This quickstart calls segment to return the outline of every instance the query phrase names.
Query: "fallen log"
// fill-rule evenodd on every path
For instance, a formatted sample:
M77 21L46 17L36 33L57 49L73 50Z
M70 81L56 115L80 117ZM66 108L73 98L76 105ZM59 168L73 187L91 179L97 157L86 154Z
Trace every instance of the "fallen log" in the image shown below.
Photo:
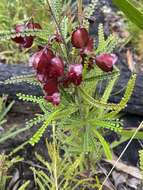
M126 109L124 111L132 114L143 115L143 77L140 73L138 75L134 91ZM42 95L42 92L40 88L36 86L30 85L26 83L22 83L16 84L6 85L2 83L0 83L0 95L4 94L8 94L10 100L15 99L17 99L16 94L20 92L22 93L36 95ZM131 73L128 69L128 68L122 54L120 54L119 57L119 61L118 66L120 67L121 73L118 81L114 88L113 93L114 95L111 96L110 101L115 103L119 102L123 95L124 90L128 81L130 77ZM14 65L4 64L0 63L0 81L3 81L13 76L15 76L31 74L34 72L32 69L27 66L23 64ZM114 92L119 92L120 90L120 93L116 93Z

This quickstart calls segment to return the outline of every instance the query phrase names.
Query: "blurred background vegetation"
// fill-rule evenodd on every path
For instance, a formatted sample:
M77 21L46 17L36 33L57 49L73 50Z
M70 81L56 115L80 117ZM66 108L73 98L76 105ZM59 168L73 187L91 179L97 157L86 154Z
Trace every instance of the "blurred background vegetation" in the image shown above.
M26 0L1 0L0 3L0 31L9 30L10 30L17 24L19 24L25 22L31 18L32 17L33 17L35 22L39 22L40 23L42 27L46 28L47 24L49 21L48 13L47 13L46 9L43 9L43 3L41 3L41 0L30 0L32 1ZM25 62L28 60L29 56L29 50L23 51L20 50L18 46L14 43L11 41L3 41L5 42L0 42L0 59L6 61L4 62L13 63Z
M50 17L47 15L49 14L47 10L48 9L44 9L44 4L45 4L43 0L30 0L32 1L26 0L1 0L0 3L0 31L11 30L13 29L16 24L20 24L25 22L29 20L30 18L34 18L34 22L39 22L43 29L46 29L46 27L49 27ZM11 63L17 63L22 62L26 63L29 57L29 49L27 50L21 51L18 46L18 45L11 41L3 41L5 42L0 42L0 60L3 60L4 62ZM51 27L52 29L52 24Z
M128 31L130 32L131 36L131 40L139 57L138 56L139 60L142 60L143 58L143 30L142 30L134 24L132 23L128 20ZM135 6L137 8L142 12L143 12L143 0L130 0Z

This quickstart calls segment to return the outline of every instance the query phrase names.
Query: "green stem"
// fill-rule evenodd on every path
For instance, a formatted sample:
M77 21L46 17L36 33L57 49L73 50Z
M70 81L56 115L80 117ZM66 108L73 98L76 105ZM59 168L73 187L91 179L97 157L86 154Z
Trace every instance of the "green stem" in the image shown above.
M50 11L52 16L54 20L58 31L61 36L62 40L66 50L67 56L68 54L68 48L65 40L63 36L62 31L58 22L55 15L49 2L49 0L46 0ZM67 62L70 63L68 59L67 57Z
M54 121L52 125L53 133L53 139L54 153L54 174L55 186L55 190L58 190L58 180L57 175L58 177L57 172L57 161L56 148L56 143L55 130L55 123Z
M83 106L83 102L80 95L79 91L76 87L77 102L78 101L80 115L85 124L84 124L82 129L84 130L81 132L86 133L86 131L89 126L87 125L86 116L86 111ZM88 170L89 171L90 171L91 165L90 164L90 160L89 153L86 154L86 159Z

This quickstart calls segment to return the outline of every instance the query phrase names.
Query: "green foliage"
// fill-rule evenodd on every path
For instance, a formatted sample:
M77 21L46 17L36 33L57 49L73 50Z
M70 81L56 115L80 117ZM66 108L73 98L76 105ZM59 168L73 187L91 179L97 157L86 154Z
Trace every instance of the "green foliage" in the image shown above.
M8 173L10 169L12 169L13 166L17 163L22 161L24 159L19 157L20 156L16 156L10 159L7 155L3 154L0 154L0 190L7 190L7 187L10 182L10 180L12 177L11 175L10 177ZM25 181L27 182L23 182L25 183L21 185L18 189L21 190L26 190L28 185L30 184L30 181ZM12 187L15 188L15 186L18 187L15 185Z
M29 75L23 75L15 77L12 77L4 81L4 84L7 84L5 85L9 84L13 84L25 82L30 84L33 85L39 85L40 87L40 83L35 79L35 75L33 74Z
M29 128L30 128L37 125L42 122L45 121L45 120L47 117L46 113L45 115L39 114L37 115L35 115L37 116L32 119L26 122L26 126Z
M60 25L63 37L65 38L63 39L67 39L68 35L68 24L69 20L67 16L65 16L62 20Z
M120 75L120 72L118 71L114 71L110 73L103 73L96 75L95 74L92 78L91 76L86 78L85 79L86 82L90 82L95 80L99 81L102 80L100 81L105 80L110 80L116 78Z
M59 23L60 23L62 14L61 15L62 11L62 5L63 1L61 0L49 0L50 4L50 5L55 16L58 22Z
M33 146L39 142L50 125L52 128L52 142L47 144L50 161L48 161L36 152L36 157L40 163L46 167L46 170L39 169L32 167L31 170L33 171L36 185L39 189L44 190L48 189L53 190L73 190L90 188L99 189L101 185L91 175L85 176L83 175L85 171L90 171L92 166L94 167L96 163L104 154L108 160L112 158L112 150L110 145L106 140L106 135L112 131L121 134L125 133L121 141L126 140L130 137L132 130L125 138L126 131L122 129L123 124L119 117L119 113L126 107L127 103L130 99L136 82L136 74L132 74L127 84L123 97L119 103L111 103L109 100L110 96L120 74L119 70L114 65L113 72L104 73L95 63L91 71L88 67L88 61L95 56L104 53L112 53L121 40L112 34L109 37L105 38L103 25L101 23L98 28L98 42L91 52L87 53L83 71L83 80L80 86L71 85L70 88L65 89L58 80L58 86L61 97L60 105L55 106L45 100L44 96L37 96L18 93L17 97L21 100L33 103L38 104L41 109L41 114L36 114L33 119L26 122L26 127L18 130L13 130L0 139L0 143L16 135L33 127L37 129L35 133L22 145L15 150L12 154L24 147L28 143ZM41 5L48 13L50 12L52 17L43 30L28 30L18 33L12 31L8 29L0 33L0 40L3 41L16 37L35 36L35 44L39 45L43 45L47 44L47 41L51 42L51 48L56 55L60 55L64 62L66 70L68 64L81 62L79 54L80 50L71 47L70 41L71 37L71 32L77 22L72 23L73 19L72 15L68 16L65 11L65 5L68 1L56 0L48 0L42 1ZM33 85L37 85L43 89L43 86L38 82L36 80L34 75L22 75L24 76L13 77L5 81L4 84L11 84L24 82ZM91 1L91 5L83 10L83 15L79 15L80 11L82 12L81 0L78 0L78 23L84 23L87 28L88 26L87 20L82 20L85 13L85 19L91 17L96 5L96 1ZM52 36L57 33L62 37L62 43L52 42ZM26 181L19 189L23 190L27 188L30 182ZM61 157L60 152L62 149L64 152ZM23 20L27 22L27 17ZM57 79L62 81L62 77ZM40 4L41 0L36 2ZM137 136L141 136L140 132ZM51 23L52 18L54 22ZM117 145L113 144L112 147Z
M109 104L102 102L99 100L94 99L94 98L89 95L82 89L80 89L81 95L82 97L88 104L97 108L103 107L104 108L108 108L106 109L112 110L116 109L116 105L114 104L109 103Z
M93 154L98 143L102 144L102 153L104 149L104 152L108 159L112 158L111 157L110 147L102 135L104 129L112 130L119 133L122 129L122 122L116 119L117 115L125 106L128 100L129 100L135 84L135 74L129 81L125 93L124 97L119 104L108 103L108 100L111 93L114 85L119 75L119 71L115 69L112 73L106 74L102 72L96 66L95 69L91 72L85 77L85 81L81 87L72 91L65 91L61 88L62 97L63 95L62 101L60 106L51 108L53 107L45 101L43 97L38 97L19 93L17 96L22 100L37 103L40 107L43 112L43 114L37 116L33 119L26 123L27 129L36 125L41 125L41 126L28 142L32 145L38 143L41 138L49 125L55 120L57 126L63 126L60 127L57 135L64 146L68 146L68 151L77 155L82 153L86 153ZM105 40L102 24L99 27L99 41L97 49L95 49L96 54L99 54L103 52L110 52L114 49L117 42L117 38L112 35ZM109 84L105 87L104 92L102 97L95 98L93 92L90 87L96 79L97 85L100 81L109 80ZM24 81L25 82L34 84L33 81L33 76L28 76L26 80L26 76L21 76L12 79L5 82L6 84L11 83L20 82ZM66 38L67 34L67 22L65 17L65 22L62 28L63 33ZM62 135L63 131L70 135ZM86 76L86 70L84 75Z
M78 188L82 188L83 190L87 188L98 188L101 186L100 185L96 179L92 177L93 176L87 177L82 175L83 170L80 170L80 165L83 159L83 156L81 155L72 159L70 159L68 155L65 154L61 156L60 153L60 149L61 145L58 143L56 138L55 137L55 129L53 126L53 143L50 143L46 142L49 159L47 160L42 156L37 153L35 155L38 161L44 166L46 170L39 169L37 168L31 167L32 172L33 171L35 179L35 182L40 189L45 190L49 189L52 190L59 190L57 189L64 190L77 190Z
M130 20L125 17L125 19L124 17L126 24L127 22L127 29L130 35L131 41L135 49L137 54L138 54L139 60L141 60L142 62L143 56L143 31L140 27L131 22ZM134 6L142 12L143 12L143 1L141 0L131 0L131 4L132 2ZM141 64L136 65L136 69L139 69L139 65L140 65Z
M15 129L17 128L16 127L13 127L7 131L6 130L4 134L3 132L0 136L0 144L4 142L9 139L10 139L17 137L15 136L23 132L28 130L30 127L26 127L18 129L20 128Z
M56 134L60 143L61 143L65 150L75 156L84 155L85 158L87 154L91 158L97 152L95 147L99 147L100 151L99 159L104 153L108 159L111 159L111 151L109 143L104 138L110 130L121 133L122 129L122 122L117 118L120 111L124 109L132 94L136 79L136 75L133 73L127 85L124 95L120 102L115 104L108 101L111 93L120 73L115 65L112 73L105 73L95 65L93 69L89 71L85 63L83 75L83 81L80 87L73 87L66 89L60 88L61 102L59 106L53 106L44 99L44 97L40 97L18 93L17 95L20 100L26 101L38 104L42 111L42 114L38 115L26 123L26 127L24 130L34 127L38 127L37 131L27 142L34 146L37 142L38 143L46 130L47 130L48 126L53 124L57 126ZM79 58L78 53L75 49L71 47L69 40L71 36L71 28L74 28L74 24L72 24L71 19L63 12L64 8L61 1L56 0L52 1L47 0L45 5L50 11L54 21L53 31L49 33L50 30L26 30L20 33L11 32L11 31L1 33L1 39L9 39L16 36L26 36L33 35L38 37L38 44L46 40L46 38L58 32L61 36L64 44L59 44L55 42L52 44L52 48L57 55L60 55L66 64L78 62ZM98 43L90 54L97 55L104 53L111 53L121 40L112 34L105 40L103 24L100 24L98 31L99 36ZM5 81L5 84L21 82L25 82L43 87L33 79L33 76L21 76ZM89 9L85 9L86 16L89 17L93 14L93 8L96 4L95 1L91 1L91 5ZM105 85L101 94L99 87L104 83ZM86 58L88 62L91 57L87 54ZM42 183L38 180L38 183L41 187Z
M1 97L0 98L0 126L6 122L6 119L5 118L7 114L13 105L14 103L14 101L12 101L6 108L6 101L7 97L5 96Z
M10 177L9 175L8 177L8 171L14 164L23 160L23 159L18 156L19 157L15 157L11 159L10 159L5 155L4 154L0 154L0 189L2 190L6 190L6 184L8 180Z
M143 21L143 16L142 12L139 11L132 3L127 0L113 0L113 3L118 7L119 7L120 10L123 11L123 12L130 20L131 21L135 24L140 28L143 30L143 26L142 19Z
M56 110L56 111L52 113L47 117L49 118L45 120L42 126L43 127L39 127L41 128L37 130L37 131L32 137L29 141L30 144L34 146L35 144L39 142L40 138L44 135L43 134L47 128L55 118L57 113L59 113L60 110Z
M97 53L95 54L99 54L104 52L109 53L111 53L119 43L120 41L120 40L117 36L112 34L106 39L105 38L104 33L104 29L102 24L100 24L98 28L98 42L99 40L98 45L98 47L95 52Z
M26 181L20 188L19 186L19 190L26 190L30 183L30 180Z
M46 41L48 34L49 36L49 32L46 30L30 29L25 29L25 31L21 32L17 32L17 33L14 31L8 31L0 32L0 41L4 41L9 39L21 36L21 37L28 36L36 36L40 38L43 38L43 40L45 39Z
M16 95L20 98L19 99L24 101L31 102L39 104L43 103L44 100L43 97L39 97L31 95L27 95L19 93Z
M136 80L136 74L132 74L132 75L129 81L128 82L124 95L124 96L120 102L120 103L117 104L117 107L115 111L108 113L103 116L106 118L111 118L118 114L119 112L127 106L127 103L131 96L134 89L135 84Z
M87 19L90 19L94 12L96 7L97 1L98 0L91 0L90 4L84 8L84 10L83 14L85 18L83 21L84 28L85 26L88 30L89 27L89 23Z

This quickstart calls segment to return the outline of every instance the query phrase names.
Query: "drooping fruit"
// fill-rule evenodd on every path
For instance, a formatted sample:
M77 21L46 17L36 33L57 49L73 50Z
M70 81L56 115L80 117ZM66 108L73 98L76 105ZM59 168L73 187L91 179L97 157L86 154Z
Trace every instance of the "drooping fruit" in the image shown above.
M55 56L51 49L50 49L46 47L42 49L34 54L33 55L30 60L29 63L29 65L34 67L40 75L41 74L47 74L48 76L49 71L50 63L53 57Z
M55 78L62 76L64 73L64 65L63 60L59 57L55 57L51 59L51 61L49 69L49 76L52 77L57 77Z
M54 105L56 106L59 105L60 101L60 93L56 93L58 92L54 93L53 94L49 96L50 95L46 95L45 98L48 102L50 102Z
M34 38L32 37L34 36L27 36L29 37L24 37L24 42L20 44L22 48L30 48L32 46Z
M89 35L87 30L84 28L81 27L77 29L72 33L71 41L73 46L77 48L81 48L85 47L88 43L89 39Z
M94 42L93 38L89 38L87 45L83 48L81 49L80 54L84 55L88 55L92 52L93 48Z
M37 72L36 77L39 82L43 84L48 83L46 82L50 79L49 78L47 75L40 73Z
M25 24L18 24L20 25L16 25L14 29L16 33L21 32L23 32L25 29ZM17 43L21 44L24 43L24 37L19 36L19 37L12 38L12 40L16 42Z
M64 80L63 83L64 87L67 87L72 83L77 86L79 86L81 84L82 80L82 68L83 68L82 64L73 64L69 66L69 69L67 75Z
M33 37L31 36L27 36L23 37L19 36L19 37L12 38L13 41L20 44L22 46L20 47L27 48L28 48L32 46L33 42ZM16 33L23 32L24 32L24 31L27 27L27 25L23 24L18 24L20 25L16 25L15 29Z
M55 93L58 92L59 92L58 87L58 81L56 79L53 78L49 79L46 83L45 85L44 83L43 89L46 93L46 94L50 96Z
M30 48L32 46L34 38L34 36L27 36L23 37L19 36L19 37L12 38L13 41L19 44L20 44L21 47L26 48ZM16 25L16 27L14 29L16 33L23 32L27 29L41 29L41 27L38 23L28 22L30 23Z
M30 22L27 24L27 28L30 29L42 29L41 25L38 23Z
M117 57L115 54L109 54L105 53L103 54L102 54L98 56L95 58L96 64L97 66L105 72L109 72L113 70L113 66L117 61L118 58Z

